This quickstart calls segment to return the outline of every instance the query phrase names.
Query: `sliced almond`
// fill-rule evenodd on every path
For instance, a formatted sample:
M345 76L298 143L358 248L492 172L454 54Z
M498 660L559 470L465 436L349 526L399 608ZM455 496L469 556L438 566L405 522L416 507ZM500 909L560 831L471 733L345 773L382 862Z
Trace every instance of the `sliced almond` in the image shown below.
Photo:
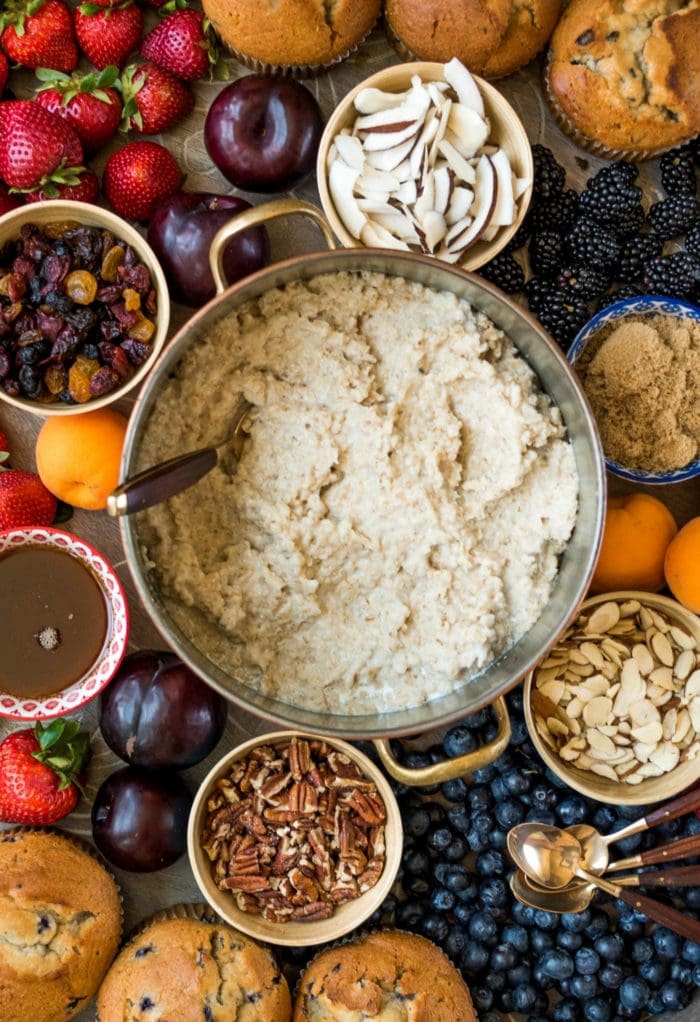
M686 632L676 626L671 626L669 632L671 637L682 650L689 651L695 650L697 648L697 644L694 638Z
M675 659L672 647L666 636L661 632L656 632L651 639L651 646L654 653L664 666L673 667Z
M648 675L654 670L655 662L653 657L646 646L642 644L636 644L632 650L632 655L638 664L641 674Z
M582 701L578 697L574 697L566 704L566 715L571 719L576 719L580 717L582 713L584 705Z
M686 680L683 692L686 699L690 699L700 695L700 670L694 670Z
M595 644L591 642L583 642L579 648L580 654L584 657L587 662L600 671L604 664L604 657L599 647Z
M584 706L582 715L584 721L588 727L597 727L600 725L605 725L610 718L613 704L611 699L606 696L601 695L592 699Z
M695 655L693 651L689 650L684 650L677 658L673 670L675 677L681 680L686 680L695 666Z
M649 699L642 699L630 703L629 710L629 716L633 725L637 727L643 726L651 722L656 722L660 720L660 715L658 710Z
M564 736L568 737L570 733L570 729L560 720L556 717L548 717L546 720L546 724L552 734Z
M663 742L649 755L649 761L662 769L664 773L672 771L678 764L680 757L680 751L677 746L669 742Z
M646 630L650 628L653 624L653 620L651 615L649 611L646 607L641 607L639 611L639 617L640 623L642 628Z
M595 728L591 728L586 733L586 738L591 749L591 755L598 754L602 754L607 757L614 758L616 754L616 749L614 744L610 738L604 735Z
M593 611L584 629L586 634L597 633L606 633L615 625L620 621L620 614L619 605L613 601L609 601L600 605Z
M670 667L656 667L649 675L649 681L663 689L673 691L675 687L673 677L673 673Z
M633 751L634 755L639 761L641 763L647 762L651 754L657 747L656 742L650 743L646 743L636 740L633 744Z
M664 634L668 633L670 630L670 624L663 616L653 609L649 608L649 612L651 616L654 627Z
M692 728L696 733L700 733L700 697L693 698L688 707Z
M660 721L654 721L632 728L631 734L633 739L646 745L654 746L663 739L663 728Z
M565 689L564 682L560 680L554 680L547 682L541 686L540 690L545 696L551 700L554 705L558 705L562 700Z
M641 604L636 600L631 600L625 601L620 605L620 613L623 618L629 617L634 615L641 609Z
M613 767L605 763L594 763L591 768L591 771L595 774L606 778L616 782L618 781L618 777Z
M684 740L692 727L690 713L686 707L677 711L671 709L664 719L664 739L670 739L674 744L678 744ZM670 734L666 734L666 721L675 713L672 729Z

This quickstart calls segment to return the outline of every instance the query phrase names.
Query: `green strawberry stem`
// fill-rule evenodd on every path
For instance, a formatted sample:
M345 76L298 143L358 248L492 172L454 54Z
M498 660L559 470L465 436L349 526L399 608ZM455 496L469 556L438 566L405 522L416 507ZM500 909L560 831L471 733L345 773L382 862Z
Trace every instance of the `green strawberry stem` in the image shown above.
M88 733L81 731L79 721L58 718L45 725L38 721L35 728L35 735L40 748L32 754L35 759L54 770L61 782L59 787L62 791L73 783L84 796L79 778L84 772L90 757L90 742Z
M135 98L137 94L147 81L148 71L141 75L141 79L138 83L134 82L134 75L143 65L132 64L124 68L116 86L121 92L123 105L122 118L120 125L120 130L125 133L134 127L141 129L143 125L142 117Z
M86 74L79 71L71 75L48 68L38 68L35 72L37 78L43 83L36 91L40 92L49 89L53 89L62 94L62 105L67 105L77 94L90 94L108 104L111 102L110 96L103 90L118 85L119 81L119 69L114 65L109 65L100 72L92 71Z
M25 33L25 19L38 13L44 5L47 0L33 0L28 4L23 0L7 0L3 5L4 10L0 14L0 31L10 25L14 26L15 30L17 36L22 37Z
M28 188L9 188L10 193L33 193L37 191L43 191L48 198L54 198L60 196L59 185L75 186L80 184L80 175L86 171L86 166L66 166L65 160L51 173L43 176L37 184Z

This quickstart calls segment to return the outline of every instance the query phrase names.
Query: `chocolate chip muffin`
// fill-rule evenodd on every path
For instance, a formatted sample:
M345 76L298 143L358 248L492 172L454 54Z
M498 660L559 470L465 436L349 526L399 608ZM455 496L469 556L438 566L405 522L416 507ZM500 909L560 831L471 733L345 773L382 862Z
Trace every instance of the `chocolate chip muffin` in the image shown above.
M0 1019L4 1022L66 1022L85 1008L93 997L118 948L121 928L121 903L118 889L112 877L91 855L71 839L56 831L14 830L0 834L0 969Z
M261 3L257 0L203 0L203 8L217 33L238 60L257 71L313 74L348 56L369 32L378 19L381 11L381 0L334 0L330 3L323 0L277 0L273 3Z
M154 921L123 949L106 976L98 994L97 1015L99 1022L151 1022L157 1018L182 1022L248 1022L289 1022L291 1005L288 987L270 952L223 923L203 919L171 918Z
M403 57L445 62L455 56L473 73L489 78L498 78L512 73L528 62L543 48L550 36L561 10L561 0L385 0L385 21L390 39Z
M399 931L371 932L350 943L328 949L315 958L300 979L294 1009L293 1022L339 1022L346 1019L361 1018L378 1022L477 1022L468 989L461 976L443 952L425 938Z
M654 4L643 0L571 0L552 37L545 82L547 98L560 126L579 144L597 154L613 157L645 158L690 139L700 130L700 0L658 0Z

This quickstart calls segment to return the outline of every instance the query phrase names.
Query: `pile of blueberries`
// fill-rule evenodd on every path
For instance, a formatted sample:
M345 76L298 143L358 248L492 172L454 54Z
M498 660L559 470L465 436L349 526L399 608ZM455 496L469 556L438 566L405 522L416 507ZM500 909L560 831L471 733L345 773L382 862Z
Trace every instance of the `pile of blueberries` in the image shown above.
M644 815L645 807L613 807L577 795L543 765L531 743L522 714L522 694L519 689L508 696L513 734L509 748L497 762L477 771L472 777L417 790L395 785L405 830L405 845L399 886L370 921L370 925L393 926L423 934L444 950L461 971L470 988L481 1022L500 1022L501 1013L519 1013L529 1022L636 1022L650 1015L682 1010L690 1004L696 987L700 987L700 945L687 941L619 901L598 895L586 912L562 915L527 908L513 897L508 882L513 866L505 849L508 829L526 820L563 826L587 822L607 834ZM443 742L423 752L397 750L406 766L419 767L467 753L495 737L497 726L488 708L469 717L446 733ZM616 843L616 854L626 856L682 836L700 833L700 820L693 814ZM676 891L676 904L693 917L700 913L700 887ZM669 900L669 895L657 888L648 893L658 900Z

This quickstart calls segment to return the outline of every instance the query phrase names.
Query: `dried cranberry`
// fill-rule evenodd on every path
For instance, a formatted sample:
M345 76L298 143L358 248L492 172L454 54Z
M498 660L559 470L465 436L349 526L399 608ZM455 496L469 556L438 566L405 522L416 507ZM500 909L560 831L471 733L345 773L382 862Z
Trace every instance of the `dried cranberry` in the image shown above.
M100 359L100 349L97 344L89 343L85 343L79 352L86 358L96 361Z
M51 341L55 340L59 332L64 325L64 321L60 316L47 313L40 309L37 311L37 326L43 336Z
M138 318L137 313L133 311L127 311L123 303L115 303L110 306L112 314L122 327L127 327L132 326L137 322Z
M144 302L145 309L151 317L155 317L157 314L157 295L155 289L151 288Z
M131 245L126 244L125 247L125 254L124 267L129 268L134 267L139 260L138 255Z
M107 320L99 324L100 333L105 341L119 341L123 335L123 330L117 322Z
M126 352L114 345L104 343L100 345L100 352L105 363L110 367L122 378L130 377L133 373L132 367Z
M0 350L0 379L4 379L8 374L10 370L10 359L7 352L4 350Z
M77 264L75 268L83 268L95 273L101 264L101 249L102 245L101 232L97 229L85 227L79 227L65 232L64 239L69 245Z
M28 309L24 309L14 320L14 327L16 335L20 336L26 332L36 330L37 326L37 318L34 313L29 311Z
M71 326L65 326L59 333L56 339L53 343L50 355L48 361L55 364L62 364L70 357L75 354L80 342Z
M18 397L20 394L20 385L18 381L12 378L5 378L2 383L3 388L8 395L12 397Z
M36 273L36 269L33 263L28 259L22 256L18 256L12 263L12 272L19 274L30 280Z
M112 369L108 367L103 367L97 371L91 379L90 384L90 392L93 397L98 397L108 393L114 389L119 382L119 375Z
M130 287L140 293L147 293L151 287L151 279L150 274L147 268L142 262L137 265L132 267L123 266L119 268L119 275L124 284Z
M66 275L70 268L70 259L68 256L48 255L41 268L41 276L46 282L54 285L62 280Z
M19 382L24 393L29 398L36 398L42 390L42 379L40 373L32 366L23 366L19 372Z
M97 289L96 300L103 303L111 304L119 300L123 291L123 286L116 284L111 285L105 285Z
M22 251L23 255L35 262L41 262L50 253L51 248L48 242L39 235L36 234L25 241Z
M89 307L81 308L75 307L72 312L65 315L66 323L73 327L81 343L86 340L91 330L95 327L97 320L95 313Z
M147 359L151 353L152 349L150 346L136 340L129 338L120 345L121 349L125 351L131 363L136 366L142 365Z

